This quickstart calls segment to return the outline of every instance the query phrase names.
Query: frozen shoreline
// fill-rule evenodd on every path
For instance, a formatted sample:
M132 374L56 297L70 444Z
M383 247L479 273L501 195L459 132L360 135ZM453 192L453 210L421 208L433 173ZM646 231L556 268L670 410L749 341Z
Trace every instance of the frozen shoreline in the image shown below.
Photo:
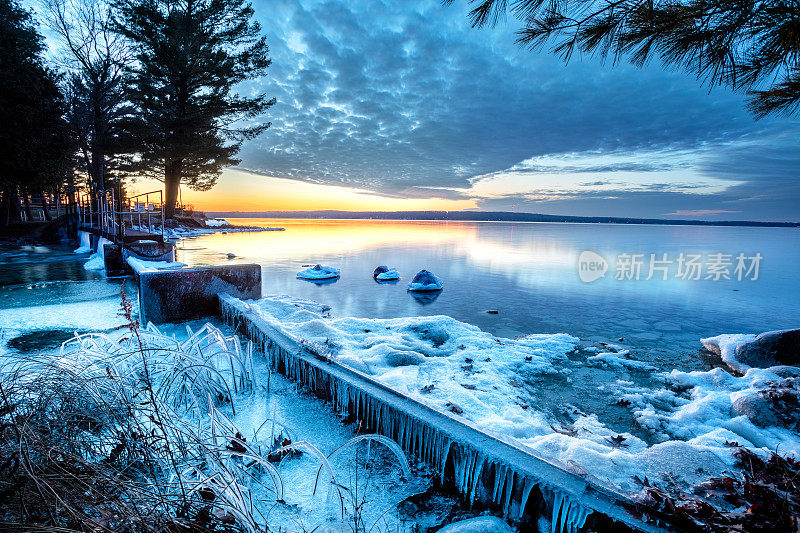
M520 382L525 374L540 377L568 375L575 369L566 355L576 349L580 340L568 335L535 335L514 339L501 339L446 316L388 319L332 318L316 304L284 296L264 299L250 304L269 322L315 349L318 353L370 375L394 389L435 408L464 417L486 429L512 437L542 457L548 457L567 465L574 471L620 490L635 493L642 489L640 481L646 478L653 486L678 487L686 490L713 477L736 476L735 443L765 457L779 446L782 455L800 456L800 435L783 427L758 427L747 416L732 414L732 405L741 396L754 393L785 376L774 369L753 369L739 378L719 368L707 371L657 373L664 385L653 389L621 380L614 384L635 423L652 436L652 445L630 433L615 431L599 420L597 414L576 412L570 424L560 424L539 409ZM589 356L579 366L643 367L624 351L612 349Z

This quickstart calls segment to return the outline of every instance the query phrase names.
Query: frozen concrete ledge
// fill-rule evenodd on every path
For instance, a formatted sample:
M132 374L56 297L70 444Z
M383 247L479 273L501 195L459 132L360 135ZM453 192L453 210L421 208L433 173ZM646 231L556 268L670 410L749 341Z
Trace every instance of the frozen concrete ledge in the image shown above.
M145 324L151 322L157 324L195 319L219 314L219 294L224 294L243 299L256 299L261 297L261 265L249 264L247 265L230 265L194 268L182 268L155 270L143 270L138 272L140 323Z
M393 439L408 453L427 463L439 473L442 482L455 488L470 504L477 501L500 512L511 521L536 528L542 517L550 524L550 530L542 533L575 533L579 531L634 531L657 532L670 530L628 496L568 470L566 466L537 456L514 440L503 435L486 432L469 421L435 409L390 388L365 374L309 352L301 340L287 334L276 324L266 320L246 303L226 294L219 294L219 300L223 319L257 344L263 351L271 368L313 391L315 395L332 403L335 410L359 421L364 429Z

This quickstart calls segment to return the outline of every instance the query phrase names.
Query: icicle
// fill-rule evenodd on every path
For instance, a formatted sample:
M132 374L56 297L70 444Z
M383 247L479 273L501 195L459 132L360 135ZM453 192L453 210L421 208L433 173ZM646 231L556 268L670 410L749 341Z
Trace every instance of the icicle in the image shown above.
M478 485L480 481L483 468L485 463L485 459L482 454L478 453L475 460L476 462L473 472L472 476L472 480L467 497L468 503L470 506L473 504L476 494Z
M523 489L521 498L519 512L517 517L521 519L525 512L529 498L533 488L537 485L535 482L529 478L525 477L524 482Z
M513 495L514 481L517 474L510 470L510 474L507 479L506 486L505 496L503 506L503 514L504 518L508 518L510 511L511 501L512 493Z
M440 481L444 482L445 471L447 462L450 452L451 445L452 443L449 439L445 439L445 443L440 447L439 465Z
M591 511L558 490L553 490L553 512L551 526L551 533L577 533L584 525L588 516Z

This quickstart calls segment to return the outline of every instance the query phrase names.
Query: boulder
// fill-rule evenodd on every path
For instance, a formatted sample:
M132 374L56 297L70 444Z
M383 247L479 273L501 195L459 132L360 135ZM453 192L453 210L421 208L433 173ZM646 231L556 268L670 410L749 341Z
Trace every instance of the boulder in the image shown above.
M373 278L378 281L394 281L400 278L399 272L395 268L391 268L382 265L377 267L373 272Z
M719 342L719 337L713 337L709 338L701 339L701 342L706 350L714 355L721 356L721 348Z
M443 287L442 281L432 273L424 269L418 272L414 277L408 287L409 291L427 292L440 291Z
M339 278L340 273L339 269L332 267L318 264L312 267L297 273L297 278L308 280L327 280Z
M800 381L796 378L789 378L773 382L765 389L747 394L736 399L731 406L736 415L745 416L755 425L761 427L780 427L795 430L800 426Z
M740 344L736 349L736 359L741 363L753 367L766 368L778 365L785 365L796 366L800 365L800 329L773 331L760 334L754 340Z

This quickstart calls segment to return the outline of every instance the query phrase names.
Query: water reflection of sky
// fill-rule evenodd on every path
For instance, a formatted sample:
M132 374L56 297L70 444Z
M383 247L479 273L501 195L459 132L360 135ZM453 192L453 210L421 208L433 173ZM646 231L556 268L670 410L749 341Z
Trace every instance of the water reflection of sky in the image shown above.
M235 253L236 261L262 264L264 294L287 293L328 303L336 315L388 317L445 314L475 324L498 335L511 337L532 333L566 332L590 341L613 341L621 337L639 356L669 366L696 367L698 338L726 332L754 332L800 325L796 266L800 260L799 234L795 229L555 224L301 220L244 220L237 222L285 227L287 231L208 235L182 243L178 258L190 264L227 263L226 253ZM758 281L614 280L614 264L619 253L664 254L675 259L678 253L760 253L764 256ZM421 302L405 292L408 280L423 267L444 279L445 289L435 300ZM610 271L597 282L583 283L577 275L577 256L586 249L601 253L610 262ZM341 280L323 287L294 279L303 265L320 263L341 268ZM377 285L371 278L372 269L381 264L399 268L404 280L395 285ZM486 314L487 309L498 309L498 315Z

